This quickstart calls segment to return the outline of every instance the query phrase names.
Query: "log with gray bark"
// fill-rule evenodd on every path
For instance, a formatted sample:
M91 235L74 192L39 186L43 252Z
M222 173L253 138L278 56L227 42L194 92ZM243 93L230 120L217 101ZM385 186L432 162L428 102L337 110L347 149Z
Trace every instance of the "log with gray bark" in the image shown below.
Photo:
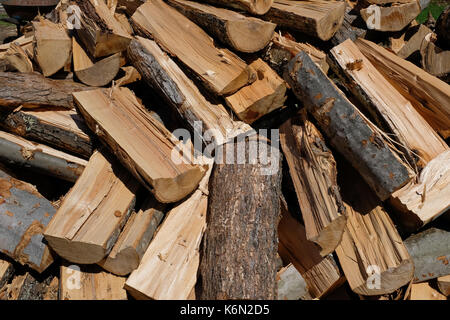
M300 52L288 65L284 75L285 79L290 85L296 95L313 115L333 146L346 157L349 162L357 169L381 200L385 200L395 191L402 187L412 179L413 174L406 165L391 149L376 126L369 122L359 111L317 66L305 52Z

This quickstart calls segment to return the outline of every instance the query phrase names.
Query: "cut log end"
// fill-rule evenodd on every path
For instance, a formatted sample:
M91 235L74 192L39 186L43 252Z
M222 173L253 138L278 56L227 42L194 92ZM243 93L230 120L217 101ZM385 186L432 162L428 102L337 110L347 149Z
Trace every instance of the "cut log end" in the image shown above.
M270 41L273 35L276 25L274 24L261 21L254 19L256 20L246 20L230 21L227 25L227 35L234 48L242 52L251 53L256 52L264 48Z

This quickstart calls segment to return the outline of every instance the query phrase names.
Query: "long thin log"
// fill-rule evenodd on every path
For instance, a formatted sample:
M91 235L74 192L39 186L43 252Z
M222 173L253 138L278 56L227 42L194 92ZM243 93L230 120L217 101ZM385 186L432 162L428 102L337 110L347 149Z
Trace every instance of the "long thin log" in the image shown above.
M402 96L383 76L361 52L352 40L348 40L335 47L330 51L333 70L339 75L358 99L375 118L380 127L387 127L390 132L394 133L394 137L400 144L412 166L422 169L426 164L443 152L450 149L443 139L433 129L407 99Z
M264 14L269 10L273 3L273 0L200 0L200 2L206 2L222 6L230 7L236 9L243 10L253 14L259 15Z
M331 152L327 147L321 134L311 122L304 116L289 120L281 126L280 132L281 145L287 161L296 192L306 230L306 238L318 244L321 248L321 255L325 256L332 253L341 240L346 223L345 208L337 184L337 172L335 160Z
M415 98L418 102L413 104L414 106L430 124L435 130L439 131L444 138L450 136L450 86L412 63L401 58L372 42L361 39L357 39L356 43L360 50L385 77L388 81L408 99L411 97Z
M135 194L139 185L127 171L119 165L111 161L101 153L97 151L92 155L86 168L71 190L66 196L54 217L47 227L44 233L45 238L51 247L63 258L74 263L91 264L99 262L108 254L116 242L121 230L129 218L135 199Z
M160 123L152 117L129 89L122 87L109 90L99 90L82 93L75 93L74 97L81 112L89 126L118 158L121 162L145 187L151 191L160 202L175 202L180 200L196 189L206 170L201 166L195 164L186 155L174 156L174 151L180 141Z
M80 158L52 148L45 145L32 142L21 137L0 131L0 159L7 162L18 166L29 167L55 177L72 182L76 181L83 171L88 161Z
M75 110L56 109L41 108L34 110L22 110L15 112L9 112L0 116L1 124L6 130L15 134L31 140L38 141L50 146L73 153L83 158L89 158L93 151L93 142L89 134L89 130L85 124L83 119Z
M305 52L300 52L288 65L284 77L297 96L314 116L334 147L345 156L350 163L358 170L380 199L385 200L394 192L410 181L413 175L406 165L389 147L376 127L368 121L334 84L330 80Z
M223 150L219 151L224 160L224 164L216 164L211 177L208 211L208 227L206 231L203 246L203 253L200 270L202 281L201 299L276 299L277 295L276 275L277 227L280 211L281 179L281 164L277 150L270 150L268 156L269 163L273 170L267 175L263 175L261 171L265 167L261 160L247 161L244 165L236 163L236 150L240 148L241 156L249 159L254 156L251 151L250 142L259 143L259 148L270 148L265 140L256 141L257 137L253 136L241 140L237 143L231 142L225 144Z
M26 265L39 272L43 272L53 261L53 257L50 252L48 247L43 240L43 231L52 218L56 211L52 204L39 193L34 186L9 176L7 173L0 170L0 250L5 254L21 264Z
M255 73L236 55L227 49L220 49L215 46L211 37L202 29L176 10L161 0L152 0L147 2L139 8L132 17L133 27L138 34L154 39L166 52L176 58L185 66L210 90L214 93L220 95L230 94L255 80Z
M434 228L432 228L422 232L411 236L405 240L405 244L414 262L415 269L414 276L414 282L417 283L443 276L450 275L450 232Z
M249 126L241 122L233 121L222 105L218 104L213 104L204 97L196 86L177 65L154 41L140 37L136 37L130 44L127 51L127 57L140 73L146 83L160 95L186 121L187 125L201 135L207 131L212 132L214 137L219 144L219 134L223 141L249 130ZM201 123L201 129L196 125L196 121Z
M0 72L0 106L4 107L15 108L21 106L24 108L34 108L44 106L52 106L63 107L67 109L74 109L72 93L84 90L92 90L90 88L78 83L68 80L57 80L47 79L41 75L36 73L24 73Z

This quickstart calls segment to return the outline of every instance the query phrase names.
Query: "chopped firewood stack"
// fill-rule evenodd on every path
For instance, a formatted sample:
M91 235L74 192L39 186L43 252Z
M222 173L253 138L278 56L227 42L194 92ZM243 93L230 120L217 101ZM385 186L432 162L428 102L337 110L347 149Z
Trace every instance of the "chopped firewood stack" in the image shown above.
M416 18L430 3L424 0L302 0L146 0L62 0L48 15L38 15L23 28L25 34L0 45L0 300L116 300L139 299L168 300L252 300L373 299L446 300L450 292L450 85L449 8L444 10L434 26L417 23Z

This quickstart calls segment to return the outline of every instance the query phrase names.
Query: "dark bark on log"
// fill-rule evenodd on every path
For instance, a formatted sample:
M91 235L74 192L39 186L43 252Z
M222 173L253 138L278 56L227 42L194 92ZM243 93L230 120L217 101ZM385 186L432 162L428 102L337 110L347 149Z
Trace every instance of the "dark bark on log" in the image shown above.
M24 108L33 108L41 106L56 106L63 107L67 109L74 109L72 92L75 92L92 89L76 82L65 80L54 80L48 79L39 74L31 73L22 73L0 72L0 106L14 108L21 106Z
M317 120L322 129L328 137L331 144L346 157L349 162L357 169L381 200L385 200L394 192L410 181L413 175L403 162L395 155L374 125L369 123L358 110L316 65L305 52L300 52L288 65L284 77L291 87L296 95L301 100Z
M261 170L265 167L260 161L255 164L216 164L210 182L210 189L207 228L203 245L203 255L200 268L202 279L202 288L201 299L277 299L277 293L276 275L277 269L277 248L278 244L277 229L280 212L281 178L281 164L278 151L271 150L271 158L270 163L273 169L272 175L263 175ZM236 150L241 142L235 143L231 142L224 145L224 154L226 149L232 147ZM264 141L260 141L258 146L265 145L270 151L270 146ZM245 155L249 154L248 142L245 146ZM254 135L250 140L255 141Z
M364 38L367 32L367 30L359 27L355 25L359 15L351 13L352 8L347 5L346 11L342 25L336 32L330 40L334 47L335 46L343 42L348 39L355 40L358 38Z

